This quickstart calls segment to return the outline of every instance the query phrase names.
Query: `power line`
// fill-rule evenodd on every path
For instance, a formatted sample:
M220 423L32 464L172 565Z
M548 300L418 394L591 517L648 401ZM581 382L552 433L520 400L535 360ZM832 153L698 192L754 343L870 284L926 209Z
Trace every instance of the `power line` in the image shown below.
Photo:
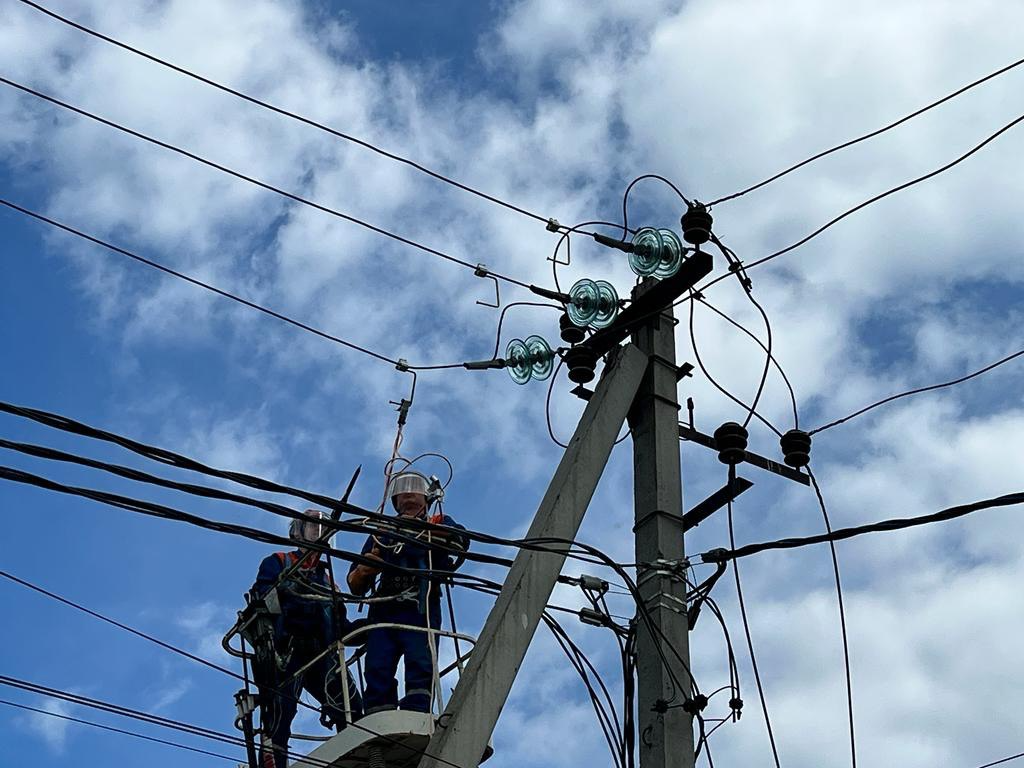
M0 674L0 684L16 689L49 697L116 715L223 743L244 748L246 744L244 739L238 736L136 709L76 694L63 690ZM330 768L330 763L311 756L288 751L287 755L294 758L299 758L308 763L323 768ZM352 723L352 727L358 727L358 723Z
M810 430L808 434L813 435L844 423L880 406L901 398L925 392L939 389L959 384L981 375L1020 356L1024 355L1024 350L1020 350L971 373L954 380L918 388L892 395L862 408L844 417Z
M411 531L441 530L445 527L414 519L405 520L372 512L328 496L285 485L244 473L217 469L171 451L135 441L129 438L99 429L60 415L0 401L0 413L6 413L28 419L62 431L115 444L149 459L171 466L226 480L266 492L293 496L333 510L388 523L390 535L401 535L395 528ZM597 549L574 541L548 538L540 539L508 539L469 529L450 529L455 533L481 543L562 553L585 562L605 564L617 571L621 577L625 572L622 566ZM327 526L342 527L338 521L326 521ZM551 548L550 543L566 546L566 550ZM584 551L589 557L572 551L573 547ZM122 496L129 504L136 501ZM267 543L282 543L263 539ZM350 559L353 553L347 553L346 559ZM256 531L262 536L271 535ZM164 516L161 511L155 516Z
M952 168L972 156L1007 131L1024 121L1024 113L999 129L973 148L947 164L928 173L889 189L864 201L835 217L808 235L794 243L745 265L744 268L748 270L772 260L801 246L852 214L895 193L930 179ZM708 282L698 290L702 291L727 278L730 274L725 274Z
M247 299L137 254L51 218L5 199L0 199L2 205L124 256L260 312L320 337L389 364L399 366L399 361L314 327ZM411 370L420 370L420 366L401 365ZM434 367L463 367L461 363Z
M787 375L776 358L760 338L754 333L724 312L720 310L709 302L702 296L696 294L695 299L752 339L770 356L769 358L778 371L789 393L794 417L794 428L799 428L799 417L795 391Z
M338 210L285 190L181 148L97 115L19 83L0 76L0 83L24 92L55 105L149 143L156 145L293 201L363 227L378 234L469 269L476 271L477 265L464 260ZM488 269L488 274L496 278L529 289L529 284Z
M821 534L804 537L796 537L747 545L729 550L719 549L707 551L701 554L701 559L706 562L718 562L737 559L770 550L790 549L833 541L839 541L870 533L899 530L954 519L978 511L991 508L1024 504L1024 492L1018 492L944 509L938 512L916 517L891 519L849 528L835 530L830 534Z
M141 739L168 746L230 761L237 764L245 762L243 758L228 756L175 742L157 738L132 731L118 728L63 714L0 699L0 704L59 719Z
M1012 63L986 75L927 105L903 117L880 128L816 154L764 180L738 192L718 199L709 204L713 206L740 197L758 189L812 162L888 131L962 94L971 89L1011 70L1024 63L1024 59L1020 59Z
M344 140L358 145L387 158L409 166L431 177L469 193L523 215L548 224L548 218L493 196L431 169L410 159L383 149L368 141L343 132L245 93L158 57L72 20L29 0L19 0L24 4L60 22L108 43L236 97Z
M29 589L33 590L51 599L59 602L141 638L188 659L241 680L244 678L231 670L182 649L104 615L7 572L0 570L0 576Z
M780 768L780 761L763 688L756 659L742 591L737 559L733 559L733 569L738 603L754 676L756 687L764 718L774 763L776 768ZM732 499L730 495L727 502L727 515L729 539L731 549L735 551ZM731 486L735 479L735 464L729 464L729 482Z
M994 766L1000 765L1017 759L1024 758L1024 752L1023 752L1000 759L977 767L980 768L991 768Z
M834 574L839 612L844 664L848 714L849 732L852 768L857 768L856 747L851 668L845 608L844 603L837 552L834 540L830 539L829 544ZM808 465L807 471L821 509L825 525L827 535L831 536L833 532L823 495L815 476Z

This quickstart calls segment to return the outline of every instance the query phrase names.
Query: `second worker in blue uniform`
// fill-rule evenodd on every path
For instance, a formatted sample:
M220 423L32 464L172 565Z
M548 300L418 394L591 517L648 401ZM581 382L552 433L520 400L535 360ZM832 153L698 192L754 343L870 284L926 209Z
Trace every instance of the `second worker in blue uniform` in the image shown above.
M369 623L382 627L369 629L365 662L365 684L363 703L366 714L393 708L424 712L430 712L436 656L436 638L429 631L441 627L440 600L444 574L453 571L460 562L458 553L468 547L468 538L440 528L435 532L428 528L422 531L404 530L403 537L416 536L415 542L385 534L371 535L364 544L362 553L381 560L381 567L353 564L347 577L352 594L363 595L369 591L377 575L381 577L369 609ZM400 517L424 519L433 524L465 530L447 515L437 514L427 517L434 489L425 477L415 472L401 472L392 479L388 491L394 509ZM404 657L405 695L399 702L396 675L399 661ZM403 625L417 629L407 629L387 625Z

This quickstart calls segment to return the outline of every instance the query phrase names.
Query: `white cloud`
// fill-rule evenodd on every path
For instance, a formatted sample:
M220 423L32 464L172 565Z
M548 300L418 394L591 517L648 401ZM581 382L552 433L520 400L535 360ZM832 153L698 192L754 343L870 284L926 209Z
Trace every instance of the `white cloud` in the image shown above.
M70 721L38 713L27 713L24 718L25 727L44 742L49 750L56 755L63 755L66 750ZM47 699L38 706L47 712L63 716L72 715L71 706L65 702L52 699Z

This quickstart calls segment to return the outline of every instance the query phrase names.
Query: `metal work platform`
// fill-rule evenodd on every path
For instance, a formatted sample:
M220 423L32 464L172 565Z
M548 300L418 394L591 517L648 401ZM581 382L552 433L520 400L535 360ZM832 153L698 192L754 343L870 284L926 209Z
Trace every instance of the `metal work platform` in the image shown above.
M388 710L374 713L363 718L316 749L305 758L292 763L290 768L324 768L326 764L334 768L364 768L370 764L370 749L379 746L386 768L416 768L430 740L433 730L433 715L429 713L395 710ZM490 757L494 750L488 745L481 762Z

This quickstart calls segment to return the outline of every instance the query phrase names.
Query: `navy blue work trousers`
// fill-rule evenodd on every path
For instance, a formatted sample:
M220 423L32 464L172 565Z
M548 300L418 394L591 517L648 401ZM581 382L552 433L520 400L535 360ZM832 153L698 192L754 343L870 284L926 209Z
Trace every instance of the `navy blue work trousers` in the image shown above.
M363 699L366 713L399 707L406 710L429 712L434 669L428 632L384 627L369 630L365 660L365 687ZM420 611L417 603L410 601L396 601L392 603L380 603L372 606L369 618L372 624L393 623L426 628L428 615ZM398 701L396 676L399 660L404 658L405 695ZM429 627L436 629L440 628L440 606L436 603L429 612Z
M272 751L265 749L261 739L259 759L261 768L287 768L289 762L287 756L292 722L297 712L298 700L304 688L322 705L322 710L332 721L339 732L347 725L344 709L342 679L348 680L351 711L349 721L362 716L362 704L359 692L349 674L339 674L337 653L333 650L296 677L295 672L310 661L322 648L300 648L293 653L283 672L273 675L274 679L266 679L265 675L257 675L261 716L261 732L270 738Z

